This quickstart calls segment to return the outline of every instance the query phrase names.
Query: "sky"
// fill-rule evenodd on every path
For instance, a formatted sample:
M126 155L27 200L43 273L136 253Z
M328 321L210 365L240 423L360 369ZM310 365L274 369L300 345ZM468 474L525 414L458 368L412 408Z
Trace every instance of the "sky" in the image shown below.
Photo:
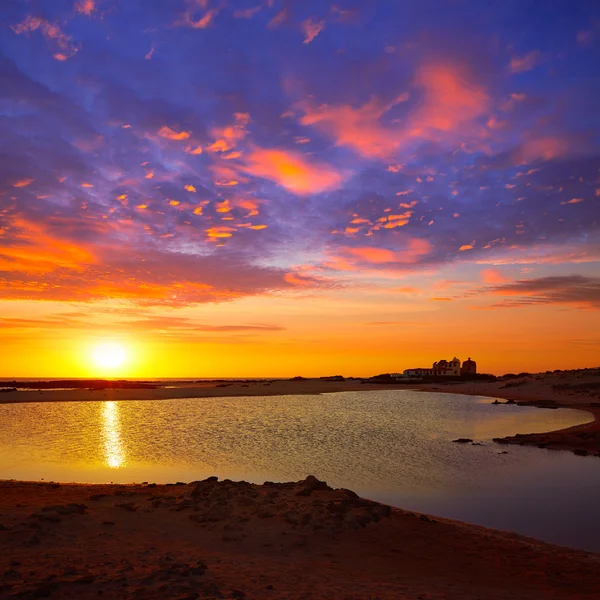
M427 366L442 358L473 358L482 372L532 371L597 366L600 346L600 5L594 0L416 1L376 0L5 0L0 7L0 377L73 376L188 377L367 375ZM109 372L92 359L97 345L111 342L127 350L128 361Z

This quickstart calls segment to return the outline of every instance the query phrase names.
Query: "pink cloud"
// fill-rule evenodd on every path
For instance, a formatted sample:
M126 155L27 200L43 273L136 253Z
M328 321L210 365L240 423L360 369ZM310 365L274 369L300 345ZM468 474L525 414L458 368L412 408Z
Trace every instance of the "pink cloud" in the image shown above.
M95 10L95 0L81 0L75 4L75 10L79 13L87 16L91 16Z
M541 60L542 56L539 50L535 50L523 56L516 56L511 59L509 66L510 71L513 73L520 73L532 70Z
M307 160L300 154L284 150L274 149L257 149L248 154L245 164L241 168L249 174L271 180L298 195L304 195L328 191L338 188L344 179L340 173L328 165L322 164L316 164Z
M325 23L323 20L319 21L316 21L312 19L308 19L302 23L302 27L305 37L303 41L304 44L308 44L312 42L319 34L323 30Z
M495 284L499 284L508 281L508 279L502 275L500 271L496 269L488 269L481 271L481 275L482 279L485 283Z
M406 264L414 264L429 254L432 249L430 242L424 239L418 238L409 238L403 244L403 248L396 250L367 246L365 247L347 247L342 250L343 257L351 263L357 261L377 265L381 265L400 266Z
M416 140L439 140L450 135L478 139L487 137L487 132L483 126L477 124L477 120L485 115L491 106L489 96L483 88L467 78L467 74L455 65L439 63L431 63L420 66L412 84L420 93L419 102L402 118L386 124L383 119L391 109L408 100L408 93L401 94L387 104L373 98L358 108L348 105L326 106L315 106L309 102L298 103L295 107L303 113L299 120L302 125L315 126L334 139L337 145L350 147L363 156L370 158L388 159L410 142Z
M73 44L71 37L63 32L58 25L41 18L28 15L21 23L11 26L11 29L18 35L29 33L39 30L45 38L52 41L60 51L53 54L54 58L62 61L72 57L78 51L78 47Z

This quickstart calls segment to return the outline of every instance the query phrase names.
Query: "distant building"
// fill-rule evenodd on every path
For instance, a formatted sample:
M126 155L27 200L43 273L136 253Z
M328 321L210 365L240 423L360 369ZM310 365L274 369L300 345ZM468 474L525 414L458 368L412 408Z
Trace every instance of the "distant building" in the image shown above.
M471 374L476 373L476 363L470 359L464 362L462 369L461 362L456 356L450 361L443 359L433 363L432 368L420 368L408 369L404 371L404 377L412 378L435 377L457 377L465 373Z
M408 369L403 371L404 377L417 378L433 376L433 369L427 368L416 368L412 369Z
M433 364L434 376L460 376L461 372L461 363L458 358L454 357L451 361L443 360L438 361Z
M476 362L474 361L469 357L468 360L463 362L461 369L461 374L476 374L477 372Z

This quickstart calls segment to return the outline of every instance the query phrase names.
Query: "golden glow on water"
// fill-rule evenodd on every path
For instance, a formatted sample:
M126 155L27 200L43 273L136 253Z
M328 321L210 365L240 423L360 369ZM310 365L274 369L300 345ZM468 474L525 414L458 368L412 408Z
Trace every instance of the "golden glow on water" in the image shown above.
M125 455L121 438L121 426L119 410L119 406L117 402L108 401L103 404L102 419L103 423L104 446L105 460L107 465L112 468L119 468L125 464Z

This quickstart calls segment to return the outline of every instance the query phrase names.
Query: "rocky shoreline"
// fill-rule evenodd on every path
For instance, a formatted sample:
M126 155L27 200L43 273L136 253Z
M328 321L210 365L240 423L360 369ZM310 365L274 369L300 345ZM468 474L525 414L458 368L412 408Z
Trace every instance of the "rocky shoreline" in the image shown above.
M569 451L582 456L600 456L600 370L590 370L583 373L579 370L545 374L535 374L513 379L509 381L456 383L415 386L423 391L434 391L440 393L462 394L489 397L491 403L497 405L500 411L503 404L511 404L548 409L568 408L584 411L592 415L594 420L588 423L565 429L542 433L520 433L513 436L493 439L497 443L536 446L544 449ZM502 402L493 398L507 400Z

